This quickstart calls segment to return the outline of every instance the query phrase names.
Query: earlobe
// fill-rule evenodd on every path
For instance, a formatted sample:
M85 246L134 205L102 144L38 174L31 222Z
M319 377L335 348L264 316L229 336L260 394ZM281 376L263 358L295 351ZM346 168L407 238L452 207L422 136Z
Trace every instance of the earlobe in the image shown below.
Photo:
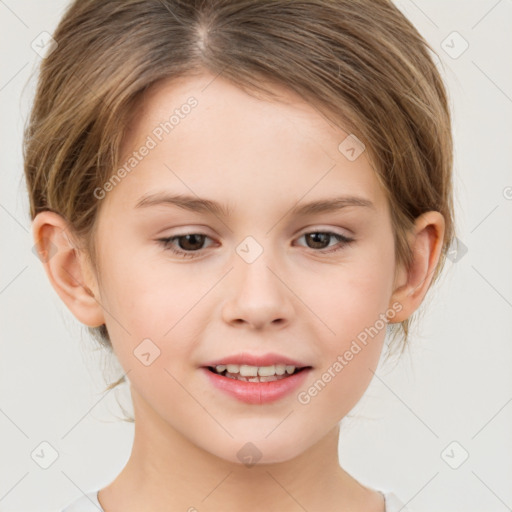
M105 323L103 311L98 299L98 288L94 273L85 255L74 242L68 224L63 217L54 212L45 211L38 214L33 221L32 230L37 252L52 286L68 308L81 323L94 328Z
M400 313L396 315L391 323L402 322L411 316L420 306L430 286L434 273L439 261L443 245L445 226L444 219L441 213L434 211L430 211L423 214L416 219L412 239L411 237L412 262L409 269L401 269L399 283L393 292L390 303L400 303L402 307Z

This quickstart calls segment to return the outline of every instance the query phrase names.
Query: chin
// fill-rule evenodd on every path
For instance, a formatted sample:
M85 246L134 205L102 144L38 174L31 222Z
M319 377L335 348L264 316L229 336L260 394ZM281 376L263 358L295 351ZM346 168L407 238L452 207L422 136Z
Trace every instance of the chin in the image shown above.
M283 438L276 437L272 440L259 438L251 441L249 436L245 435L243 441L231 440L229 447L225 446L218 450L210 451L216 456L228 462L246 466L248 468L262 465L283 463L292 460L302 453L301 447L292 439L288 438L289 445Z

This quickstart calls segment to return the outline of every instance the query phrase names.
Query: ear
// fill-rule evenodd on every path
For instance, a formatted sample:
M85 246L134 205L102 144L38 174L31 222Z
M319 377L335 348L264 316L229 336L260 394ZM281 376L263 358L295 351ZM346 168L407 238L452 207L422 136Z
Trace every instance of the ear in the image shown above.
M412 251L412 262L410 268L406 270L402 265L399 270L390 304L397 303L401 304L402 308L389 323L399 323L410 317L420 306L429 288L442 251L445 228L444 218L440 212L430 211L423 214L417 218L409 241Z
M63 217L54 212L45 211L38 214L33 221L32 230L35 243L34 249L37 253L44 266L45 271L54 289L68 308L81 323L91 327L96 327L105 323L103 310L98 300L99 296L97 281L91 265L85 253L80 249L71 235L72 231Z

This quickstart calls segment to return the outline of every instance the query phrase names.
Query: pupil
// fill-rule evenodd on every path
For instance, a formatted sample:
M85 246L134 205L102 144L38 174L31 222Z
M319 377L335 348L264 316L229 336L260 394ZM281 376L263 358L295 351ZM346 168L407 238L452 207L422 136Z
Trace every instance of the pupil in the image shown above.
M204 237L205 235L196 234L193 234L189 235L185 235L181 237L180 238L180 248L187 250L195 250L199 249L204 241ZM194 247L194 240L195 240L198 239L199 241L199 247ZM183 239L185 239L185 243L182 243ZM192 240L192 244L190 244L191 239Z
M318 245L319 244L324 247L326 247L322 245L327 242L327 246L331 235L327 233L311 233L306 235L306 237L310 239L310 240L313 239L313 244L318 244L311 247L314 248L323 248Z

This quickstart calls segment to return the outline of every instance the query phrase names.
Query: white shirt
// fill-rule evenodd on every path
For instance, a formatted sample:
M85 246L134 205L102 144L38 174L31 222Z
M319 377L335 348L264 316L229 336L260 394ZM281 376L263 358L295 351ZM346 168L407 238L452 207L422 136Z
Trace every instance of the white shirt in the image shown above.
M95 490L86 494L74 501L63 509L61 512L105 512L99 503L97 495L99 491ZM406 508L402 502L392 492L378 491L385 497L385 512L413 512L410 508Z

